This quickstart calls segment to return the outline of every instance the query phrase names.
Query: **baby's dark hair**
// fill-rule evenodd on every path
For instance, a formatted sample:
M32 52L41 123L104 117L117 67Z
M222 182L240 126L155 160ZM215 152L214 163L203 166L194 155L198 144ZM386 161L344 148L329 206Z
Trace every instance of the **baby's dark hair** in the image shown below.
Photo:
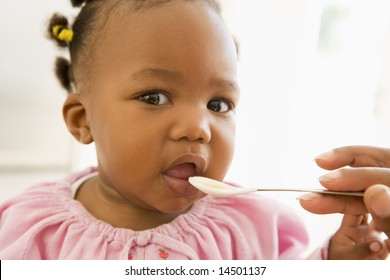
M70 93L75 89L75 85L79 78L79 72L75 73L75 65L87 65L91 63L91 59L87 59L89 53L93 50L95 41L102 27L112 11L122 4L126 3L131 9L131 11L136 11L166 4L173 2L184 1L202 1L206 3L219 14L221 13L219 3L215 0L71 0L72 7L80 7L82 8L71 26L68 20L64 15L56 13L51 17L48 26L48 37L56 42L59 47L69 51L70 59L62 57L57 57L55 64L55 73L62 86ZM58 35L62 30L66 30L72 33L72 40L67 40Z

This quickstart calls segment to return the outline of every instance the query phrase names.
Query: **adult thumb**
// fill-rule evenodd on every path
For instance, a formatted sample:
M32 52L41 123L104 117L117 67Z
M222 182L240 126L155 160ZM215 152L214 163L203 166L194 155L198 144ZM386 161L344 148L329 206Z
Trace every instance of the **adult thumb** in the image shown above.
M390 188L384 185L378 185L374 185L370 187L365 191L364 200L367 209L371 214L372 217L375 222L390 239Z

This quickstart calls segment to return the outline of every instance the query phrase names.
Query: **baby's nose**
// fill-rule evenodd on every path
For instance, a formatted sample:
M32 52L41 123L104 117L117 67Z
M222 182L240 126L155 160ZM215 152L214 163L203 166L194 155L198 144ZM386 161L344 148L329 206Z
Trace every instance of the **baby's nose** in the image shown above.
M174 124L171 129L170 133L170 137L174 140L178 140L185 139L189 141L198 141L202 143L207 143L211 140L210 117L207 108L198 108L200 109L185 110L180 114L176 116Z

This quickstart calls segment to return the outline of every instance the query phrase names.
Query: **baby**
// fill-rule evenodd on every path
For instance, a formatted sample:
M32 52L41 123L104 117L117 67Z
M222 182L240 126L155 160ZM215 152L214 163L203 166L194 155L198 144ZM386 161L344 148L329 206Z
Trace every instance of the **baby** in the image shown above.
M237 82L237 48L232 36L222 21L218 4L212 0L107 0L72 1L73 6L81 6L81 11L70 28L65 17L54 15L51 20L49 30L52 39L70 52L70 61L62 58L57 60L56 74L69 93L63 107L64 120L71 134L82 144L96 143L98 166L70 175L64 180L39 184L0 206L0 259L301 259L308 243L308 237L302 221L285 206L268 198L256 195L244 195L232 198L216 198L207 196L188 183L189 176L204 176L223 181L233 157L235 130L235 110L239 101L240 91ZM364 215L346 215L343 224L333 237L308 257L315 259L349 259L365 258L384 259L388 253L379 237L379 232L368 224Z

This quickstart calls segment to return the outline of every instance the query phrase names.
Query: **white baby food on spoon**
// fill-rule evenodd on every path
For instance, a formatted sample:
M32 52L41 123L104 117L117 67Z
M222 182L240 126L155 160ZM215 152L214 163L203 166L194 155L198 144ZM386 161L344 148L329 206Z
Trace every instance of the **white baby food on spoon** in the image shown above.
M344 192L332 191L324 189L297 189L275 188L267 188L245 187L235 187L219 181L204 177L195 176L193 177L189 177L188 181L195 187L201 191L207 194L214 196L218 196L222 197L233 196L248 193L260 191L277 191L300 192L312 192L324 194L341 195L354 196L363 197L363 192Z

